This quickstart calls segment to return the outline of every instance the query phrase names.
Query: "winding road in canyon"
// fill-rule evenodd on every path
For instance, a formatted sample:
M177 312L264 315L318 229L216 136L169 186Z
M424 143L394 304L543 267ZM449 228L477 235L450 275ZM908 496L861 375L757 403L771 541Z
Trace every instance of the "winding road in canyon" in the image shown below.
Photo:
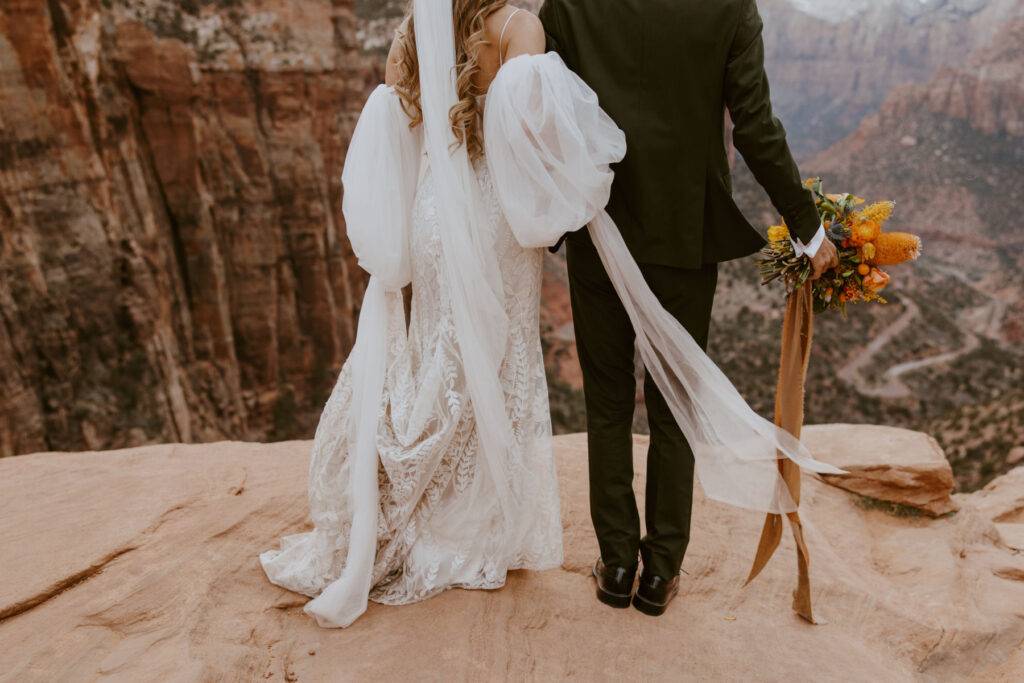
M961 323L960 327L966 338L964 345L957 349L937 355L896 364L888 368L881 376L881 384L866 377L862 371L887 344L907 329L920 316L920 307L908 294L901 297L906 311L839 369L837 375L843 380L853 385L860 394L877 398L898 399L911 397L913 393L900 379L902 375L931 366L950 362L977 349L981 343L981 338L998 339L1004 315L1008 305L1005 300L981 288L961 272L937 263L934 270L948 277L955 279L987 299L985 304L962 311L958 317Z

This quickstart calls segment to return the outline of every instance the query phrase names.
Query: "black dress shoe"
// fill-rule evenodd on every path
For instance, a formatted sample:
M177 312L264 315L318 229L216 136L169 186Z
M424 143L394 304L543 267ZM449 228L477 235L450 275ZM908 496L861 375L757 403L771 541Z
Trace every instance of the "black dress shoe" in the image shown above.
M642 613L652 616L660 616L665 612L669 604L678 592L680 578L678 574L673 578L668 580L661 577L649 574L646 571L642 573L638 587L632 601L633 606Z
M606 566L600 557L595 564L593 571L597 586L597 596L600 601L615 608L624 608L629 607L633 592L633 588L637 567L627 568L615 566Z

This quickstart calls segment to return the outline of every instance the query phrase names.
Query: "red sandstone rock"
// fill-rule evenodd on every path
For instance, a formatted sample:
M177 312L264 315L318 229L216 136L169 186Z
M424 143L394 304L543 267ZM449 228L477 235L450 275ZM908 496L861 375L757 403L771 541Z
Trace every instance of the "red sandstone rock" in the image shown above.
M252 0L230 11L204 2L195 16L182 14L177 3L10 0L0 15L0 268L0 456L44 449L102 448L156 441L286 437L310 433L338 369L352 344L363 275L354 268L341 213L340 174L346 146L364 98L370 66L356 51L352 2L319 0L300 3Z
M933 438L921 433L899 428L867 425L829 425L823 427L813 426L805 428L800 437L815 457L848 471L848 475L821 475L826 482L843 489L878 500L890 502L919 509L935 517L957 510L951 496L954 486L952 470L942 450Z

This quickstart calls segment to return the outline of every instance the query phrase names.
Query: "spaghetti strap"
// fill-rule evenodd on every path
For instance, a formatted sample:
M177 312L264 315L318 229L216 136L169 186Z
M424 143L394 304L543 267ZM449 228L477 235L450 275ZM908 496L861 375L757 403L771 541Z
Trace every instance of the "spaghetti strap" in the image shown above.
M503 54L502 45L505 32L511 20L522 9L516 8L507 18L504 24L499 37L499 68L503 63Z

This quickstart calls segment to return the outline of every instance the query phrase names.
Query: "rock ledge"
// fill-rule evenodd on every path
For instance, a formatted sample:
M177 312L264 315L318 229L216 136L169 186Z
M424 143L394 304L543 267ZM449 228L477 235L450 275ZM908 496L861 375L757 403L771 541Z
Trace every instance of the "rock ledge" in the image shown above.
M0 459L0 661L0 680L250 681L667 679L788 680L1021 680L1024 676L1024 561L1022 467L975 494L955 496L958 513L937 518L899 518L858 507L849 493L805 476L804 517L811 557L815 612L830 622L822 626L807 625L788 608L795 579L794 547L789 536L760 578L742 588L761 528L762 516L696 498L693 530L680 596L666 615L654 620L633 610L610 610L594 600L589 568L598 553L588 515L585 437L574 435L556 438L567 555L563 567L543 573L512 572L504 589L490 592L451 591L417 605L393 607L374 605L346 631L321 630L301 611L305 598L270 585L258 567L257 556L284 535L308 528L305 485L310 443L167 445L106 452L48 453ZM876 428L841 425L809 429L808 444L819 454L845 466L861 462L843 449L876 440ZM891 463L930 462L927 438L909 435ZM645 438L635 438L640 506Z

